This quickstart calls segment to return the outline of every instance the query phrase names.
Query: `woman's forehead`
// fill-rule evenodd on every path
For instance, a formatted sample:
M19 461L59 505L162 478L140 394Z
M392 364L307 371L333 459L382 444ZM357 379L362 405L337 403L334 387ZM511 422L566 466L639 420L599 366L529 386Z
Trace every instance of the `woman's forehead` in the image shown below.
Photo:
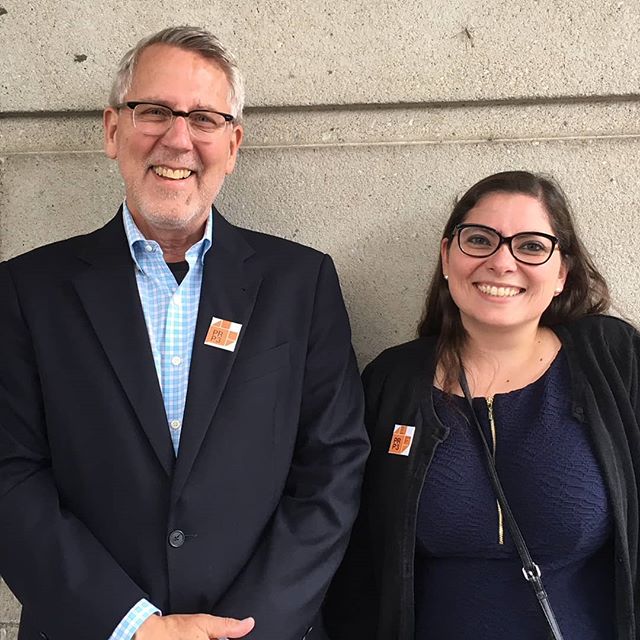
M538 199L525 194L496 192L488 194L481 198L465 217L464 222L468 224L482 224L493 228L505 235L511 235L524 231L538 231L546 233L554 233L546 209Z

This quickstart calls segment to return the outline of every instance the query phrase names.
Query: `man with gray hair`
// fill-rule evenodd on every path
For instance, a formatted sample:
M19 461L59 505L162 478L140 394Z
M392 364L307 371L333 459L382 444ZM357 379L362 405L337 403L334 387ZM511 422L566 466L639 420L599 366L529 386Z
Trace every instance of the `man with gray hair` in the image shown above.
M258 640L299 640L307 634L343 552L356 513L368 445L363 426L361 389L351 345L348 321L333 264L328 256L291 242L232 226L212 205L225 178L233 170L242 137L243 86L234 59L208 31L178 26L144 39L122 59L104 115L105 153L118 162L125 186L125 200L115 218L95 232L41 248L0 264L0 330L4 343L0 371L0 572L23 605L19 640L195 640L248 637Z

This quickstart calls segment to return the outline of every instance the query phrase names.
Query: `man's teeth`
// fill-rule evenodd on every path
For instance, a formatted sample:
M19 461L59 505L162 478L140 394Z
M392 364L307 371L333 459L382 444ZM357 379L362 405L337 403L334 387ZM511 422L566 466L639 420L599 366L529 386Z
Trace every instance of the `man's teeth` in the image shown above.
M478 284L477 287L481 292L492 296L501 297L512 297L519 294L522 290L520 288L506 287L499 287L481 284Z
M191 175L192 171L187 169L172 169L167 167L159 166L154 166L153 169L156 174L163 177L176 180L181 179L185 179Z

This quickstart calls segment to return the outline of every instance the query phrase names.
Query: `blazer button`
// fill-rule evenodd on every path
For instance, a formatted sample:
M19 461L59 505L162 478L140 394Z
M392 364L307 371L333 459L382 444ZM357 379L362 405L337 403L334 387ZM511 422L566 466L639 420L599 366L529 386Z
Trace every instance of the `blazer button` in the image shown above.
M176 529L169 534L168 541L170 545L174 548L179 548L184 544L185 540L185 535L183 531Z

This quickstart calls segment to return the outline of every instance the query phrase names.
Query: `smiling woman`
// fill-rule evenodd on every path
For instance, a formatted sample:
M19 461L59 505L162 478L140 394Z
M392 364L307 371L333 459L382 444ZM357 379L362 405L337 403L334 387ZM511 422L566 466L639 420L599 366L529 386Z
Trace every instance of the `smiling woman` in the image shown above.
M472 186L456 204L443 230L439 262L433 275L417 340L384 351L363 373L367 404L366 421L372 443L361 512L345 561L335 579L326 602L325 617L331 640L421 640L456 638L537 640L542 637L591 639L636 638L638 613L638 487L635 480L640 467L640 334L626 322L604 315L610 304L608 288L579 239L563 192L551 179L520 171L492 175ZM543 615L521 569L536 583L539 568L554 613ZM523 554L511 512L537 565ZM494 466L507 499L503 501L490 478Z
M570 321L587 315L605 313L611 304L607 284L595 266L577 233L567 200L559 186L550 179L525 172L504 172L487 177L473 185L456 204L443 231L440 260L433 274L418 335L439 335L437 361L440 365L440 385L450 392L456 385L462 360L462 351L470 347L469 325L478 314L488 314L487 321L476 341L497 340L501 346L508 337L519 347L523 347L538 334L551 336L543 327ZM517 307L494 307L496 295L491 295L492 287L518 286ZM524 255L527 244L506 237L510 235L522 240L532 233L538 236L537 242L544 247L540 258L530 259ZM469 244L479 245L477 225L485 225L484 237L493 234L494 239L484 240L492 247L491 251L470 251ZM465 269L476 294L466 301L465 292L470 293L461 276ZM528 371L517 358L514 367L526 376ZM504 332L510 324L512 331Z
M456 308L462 328L467 335L465 361L475 363L476 380L492 381L490 387L482 387L482 396L497 391L507 391L530 382L537 369L524 369L527 362L513 361L513 371L507 371L508 364L501 358L499 376L510 382L493 381L495 362L476 351L471 361L469 350L478 347L484 353L491 344L504 345L507 339L524 354L528 345L533 355L548 362L559 348L559 343L550 332L540 330L540 319L554 297L562 292L567 274L566 263L560 251L554 251L557 242L546 207L535 197L520 193L492 192L485 195L466 213L465 223L454 226L453 234L442 239L441 248L442 271L448 282L449 294ZM443 387L449 389L457 377L456 369L441 364L438 377ZM536 339L540 341L545 343L536 346Z

